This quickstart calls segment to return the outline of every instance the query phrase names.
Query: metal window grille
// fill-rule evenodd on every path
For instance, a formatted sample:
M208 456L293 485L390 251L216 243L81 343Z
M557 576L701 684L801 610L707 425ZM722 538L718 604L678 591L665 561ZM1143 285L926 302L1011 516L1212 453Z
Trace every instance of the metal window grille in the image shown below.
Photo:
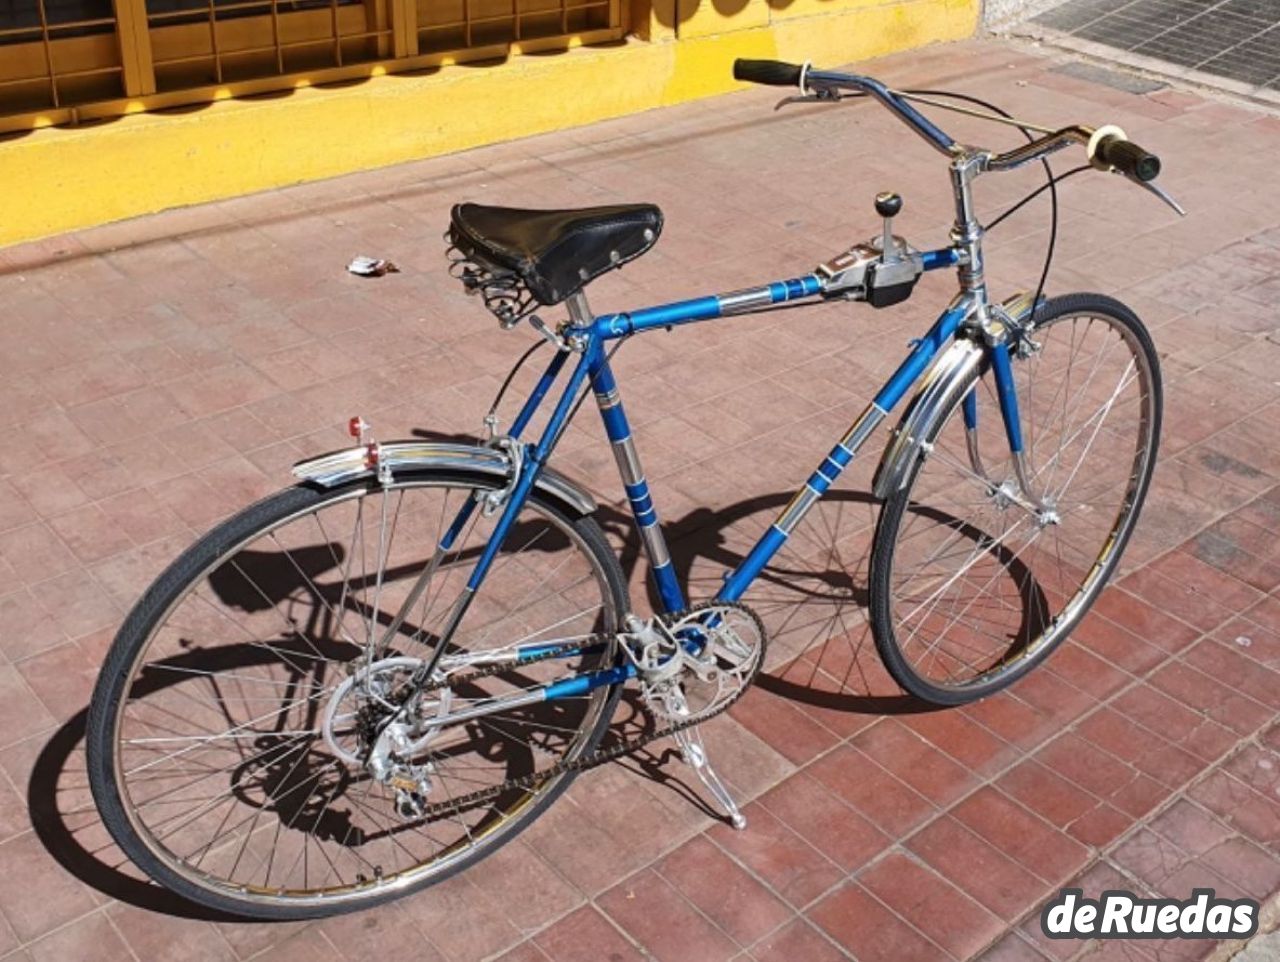
M147 11L158 91L329 68L376 60L390 56L391 29L381 0L148 0Z
M550 45L616 40L623 35L623 0L0 0L0 132L114 116L132 110L200 103L219 98L365 76L371 69L414 70L443 63L505 56L504 45L518 45L513 52L545 49Z
M0 113L55 108L87 99L120 96L123 92L121 77L123 67L115 39L116 21L111 0L0 0Z
M439 51L470 48L582 32L610 26L612 0L417 0L419 47L424 51Z

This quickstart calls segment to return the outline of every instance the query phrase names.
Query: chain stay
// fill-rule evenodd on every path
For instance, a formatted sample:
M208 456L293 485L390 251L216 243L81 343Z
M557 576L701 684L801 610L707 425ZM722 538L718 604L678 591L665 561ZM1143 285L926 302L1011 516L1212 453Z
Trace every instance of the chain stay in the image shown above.
M494 786L426 805L422 812L422 819L458 813L488 802L514 790L531 792L544 782L571 773L580 773L618 759L654 742L717 716L733 706L750 685L749 680L733 697L713 709L655 730L648 734L627 740L571 760L557 762L546 770L512 778ZM423 691L430 691L498 674L556 657L582 648L617 640L621 644L621 634L594 634L585 642L569 643L517 661L482 668L425 686ZM731 608L743 613L754 622L761 640L761 651L756 670L763 664L767 635L759 615L742 603L713 601L700 603L682 611L658 616L668 626L698 611L716 608ZM657 718L642 698L639 708L656 726Z

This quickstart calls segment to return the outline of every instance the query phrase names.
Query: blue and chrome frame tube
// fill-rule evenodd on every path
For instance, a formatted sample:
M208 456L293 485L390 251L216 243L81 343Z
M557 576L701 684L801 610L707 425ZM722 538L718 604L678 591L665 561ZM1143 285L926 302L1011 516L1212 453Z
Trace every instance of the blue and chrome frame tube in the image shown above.
M655 328L661 328L760 310L774 305L815 296L822 292L822 280L815 273L800 277L724 294L704 297L643 309L628 313L600 316L595 323L595 329L603 339L613 339Z
M868 438L888 413L874 402L867 406L802 487L795 495L737 569L730 574L718 595L721 600L734 601L740 599L748 587L782 546L802 519L842 473Z
M679 584L632 434L611 368L601 352L592 366L592 387L614 455L640 538L644 547L658 594L666 611L679 611L685 607L685 600Z

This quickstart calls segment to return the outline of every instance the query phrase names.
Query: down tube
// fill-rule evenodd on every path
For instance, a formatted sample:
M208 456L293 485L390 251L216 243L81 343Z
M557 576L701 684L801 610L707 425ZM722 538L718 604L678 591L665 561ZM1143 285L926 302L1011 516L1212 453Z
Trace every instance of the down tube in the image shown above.
M763 569L786 542L799 522L845 470L867 438L914 384L934 357L954 335L961 322L970 314L971 306L968 300L957 300L937 321L924 337L915 342L907 357L792 499L738 567L727 578L717 597L731 602L740 599Z

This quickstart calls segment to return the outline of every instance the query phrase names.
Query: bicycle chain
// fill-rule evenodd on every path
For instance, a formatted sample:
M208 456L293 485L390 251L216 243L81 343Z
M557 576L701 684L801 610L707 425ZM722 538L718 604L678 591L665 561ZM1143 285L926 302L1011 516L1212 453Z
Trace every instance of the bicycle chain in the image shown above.
M702 715L659 728L644 736L633 738L573 759L560 761L545 770L509 779L497 785L425 805L420 818L425 819L461 812L497 798L511 790L531 791L542 783L569 773L580 773L625 756L653 742L714 718L730 708L750 686L763 663L767 640L767 635L762 621L752 609L739 602L701 602L679 612L658 616L668 626L694 613L711 608L730 608L742 612L754 623L760 638L760 655L751 678L724 704ZM516 661L479 669L425 686L423 691L431 691L506 672L556 657L570 651L618 640L622 637L616 633L592 635L588 641L571 643ZM640 711L657 726L658 719L642 700Z

